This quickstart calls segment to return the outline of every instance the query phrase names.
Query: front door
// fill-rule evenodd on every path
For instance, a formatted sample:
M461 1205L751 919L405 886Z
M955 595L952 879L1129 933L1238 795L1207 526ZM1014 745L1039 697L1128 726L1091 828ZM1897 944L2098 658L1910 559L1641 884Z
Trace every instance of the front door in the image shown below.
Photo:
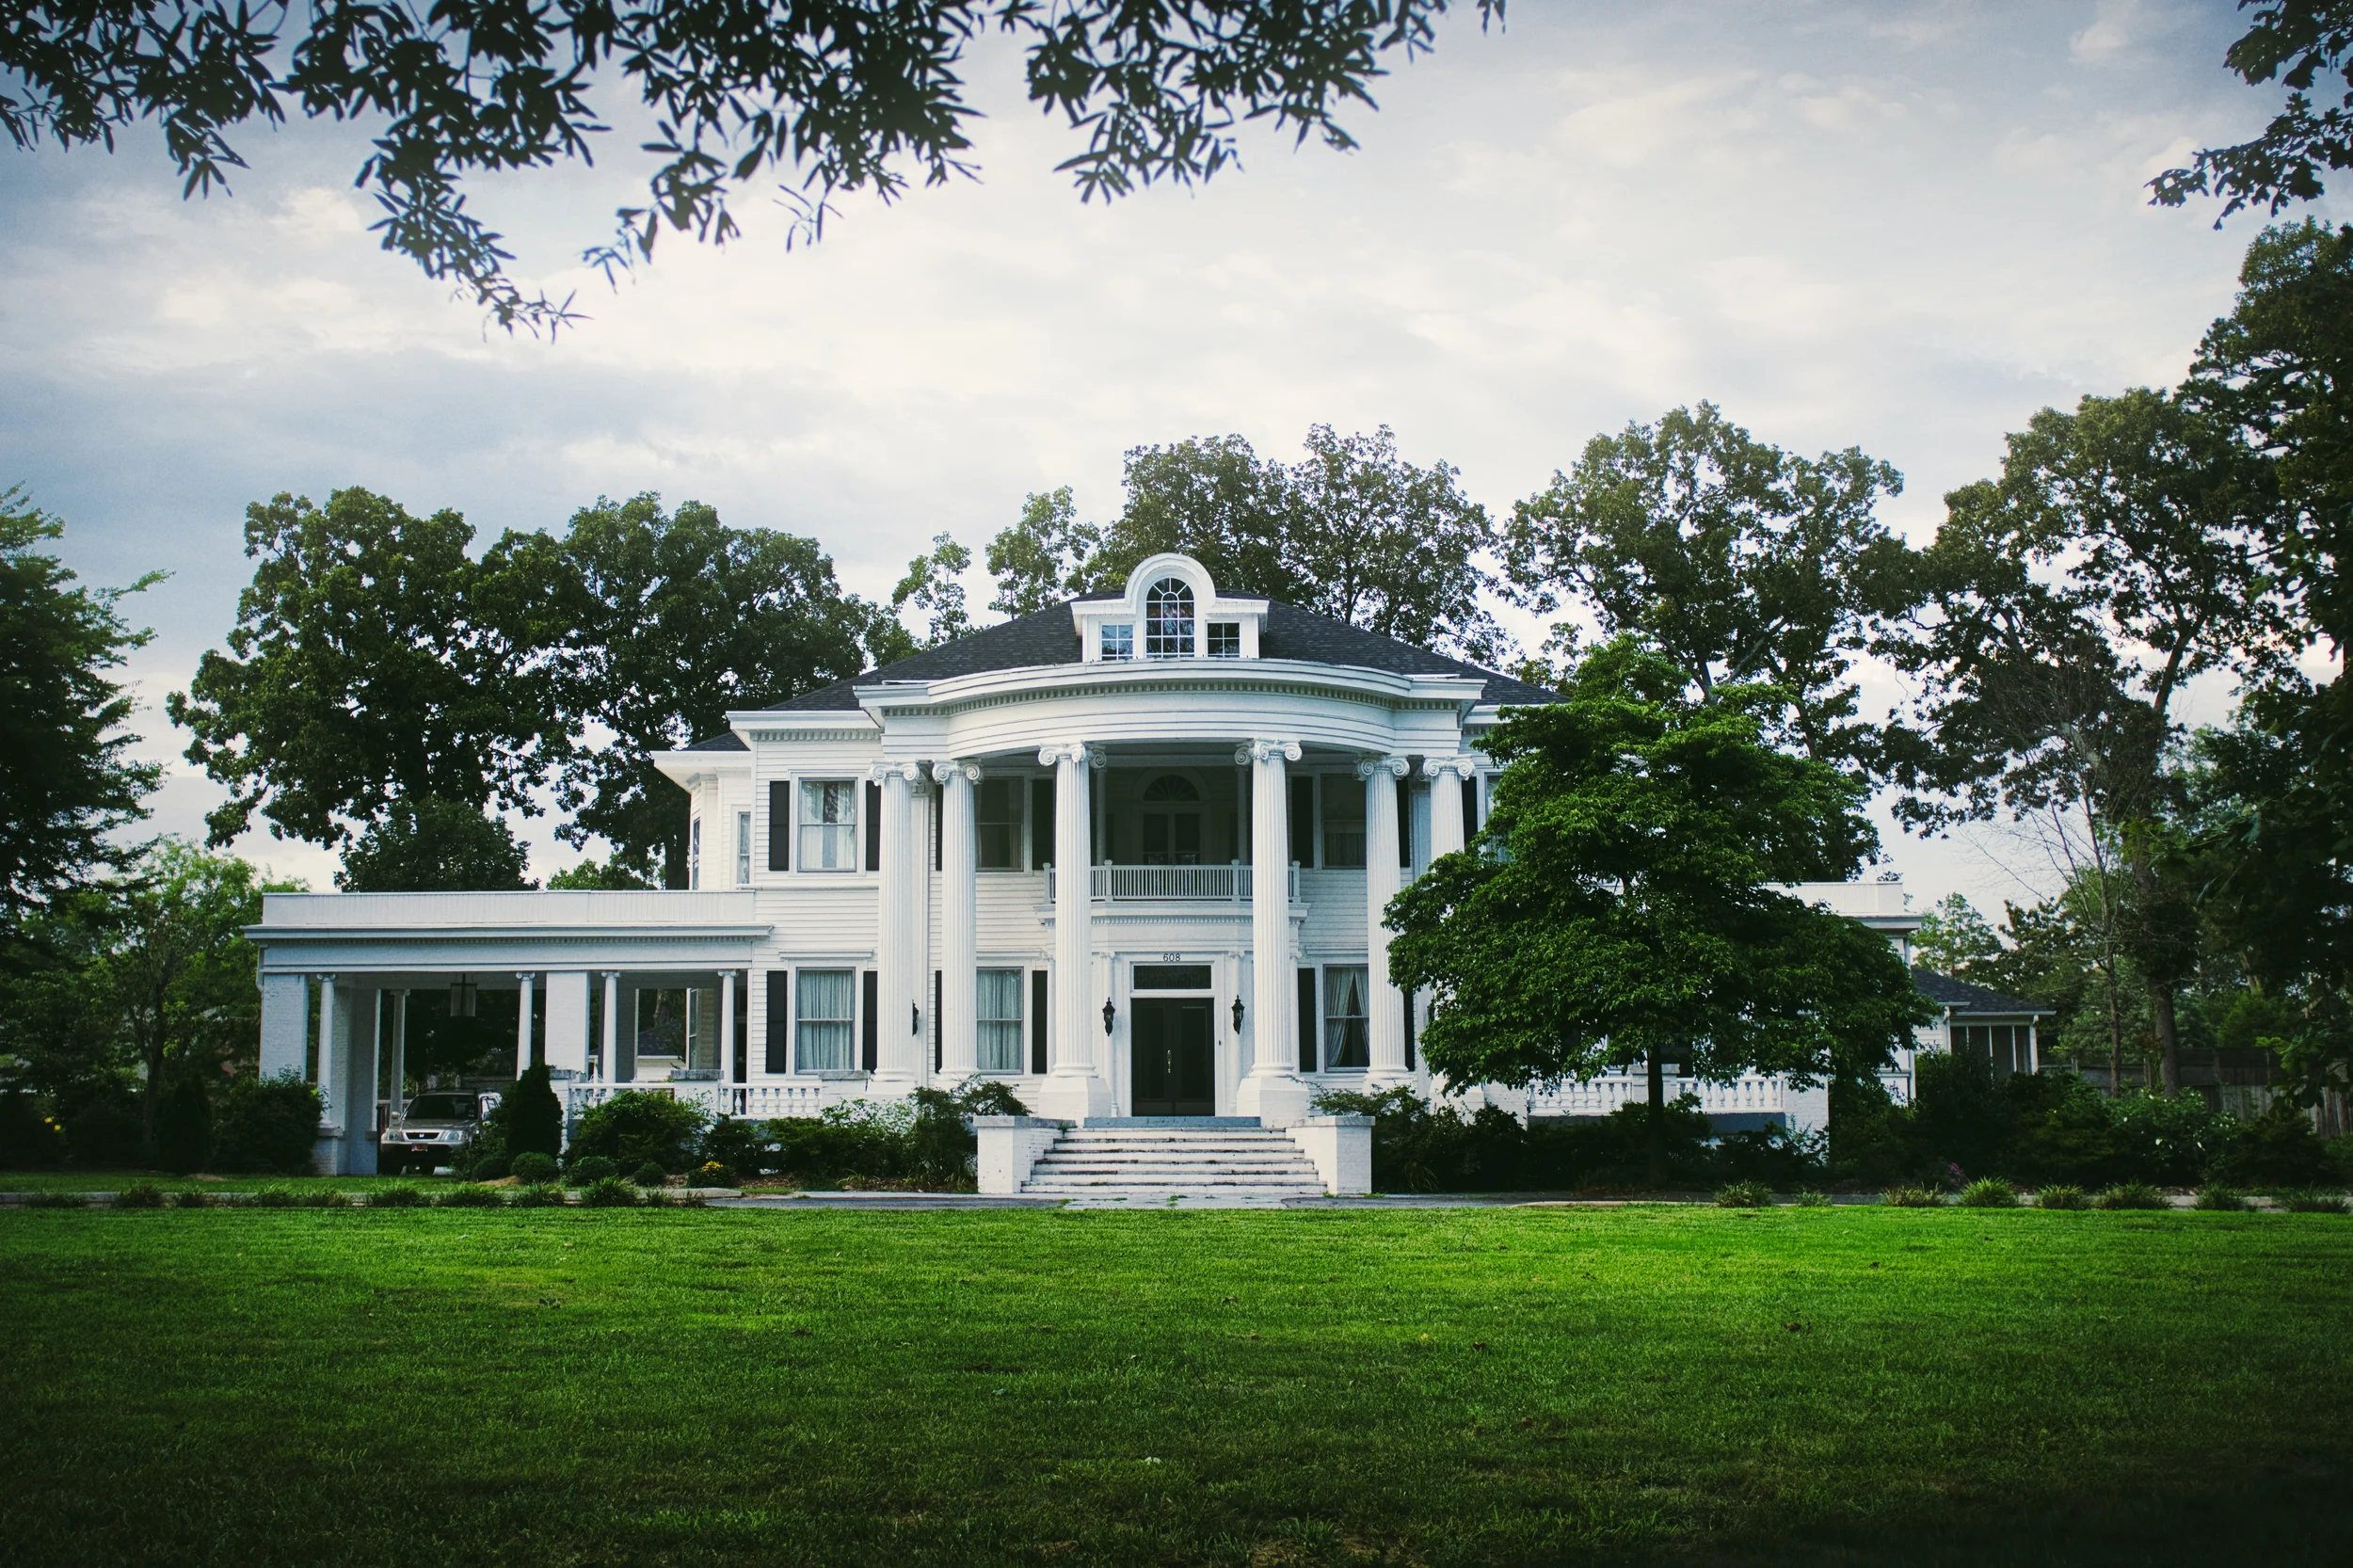
M1207 1116L1214 1114L1214 1062L1209 999L1139 999L1132 1001L1133 1114L1140 1116Z

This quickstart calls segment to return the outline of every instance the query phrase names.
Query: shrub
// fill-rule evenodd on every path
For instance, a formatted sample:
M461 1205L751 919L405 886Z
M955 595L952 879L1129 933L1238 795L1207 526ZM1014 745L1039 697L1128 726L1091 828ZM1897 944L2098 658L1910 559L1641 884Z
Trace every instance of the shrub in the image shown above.
M2245 1212L2252 1207L2247 1195L2235 1188L2217 1184L2210 1184L2200 1189L2194 1197L2193 1206L2198 1210L2216 1211Z
M2327 1144L2318 1137L2308 1115L2284 1099L2279 1099L2264 1115L2237 1123L2231 1130L2216 1162L2217 1172L2233 1183L2250 1186L2305 1188L2318 1185L2332 1174L2333 1161Z
M1753 1181L1733 1181L1718 1189L1714 1195L1714 1202L1718 1207L1750 1208L1764 1207L1770 1203L1769 1190L1760 1183Z
M519 1160L531 1154L543 1155L551 1163L551 1176L545 1179L552 1179L552 1164L562 1146L563 1109L552 1087L548 1068L543 1064L534 1064L523 1072L491 1114L504 1133L504 1147L511 1160ZM538 1177L525 1176L526 1180L538 1181Z
M703 1135L697 1164L716 1162L733 1171L753 1174L760 1172L769 1142L760 1124L731 1117L722 1117ZM617 1164L615 1169L604 1174L617 1174Z
M659 1163L648 1160L637 1170L632 1179L637 1187L650 1189L664 1187L667 1180L667 1173Z
M397 1186L373 1190L366 1194L365 1203L370 1208L399 1208L422 1207L425 1204L425 1194L414 1187Z
M568 1181L574 1186L582 1186L619 1175L618 1165L612 1160L601 1155L573 1160L567 1176Z
M38 1208L81 1208L88 1206L88 1195L78 1192L38 1192L25 1198L25 1206Z
M2081 1188L2065 1184L2051 1184L2043 1187L2037 1192L2037 1207L2047 1209L2080 1210L2089 1207L2089 1200Z
M2154 1186L2144 1182L2123 1182L2112 1185L2100 1193L2096 1201L2096 1208L2112 1210L2140 1210L2162 1209L2169 1207L2164 1193Z
M635 1170L649 1163L664 1173L690 1168L709 1119L707 1113L668 1095L632 1090L618 1093L584 1113L571 1145L576 1158L600 1156L613 1160L619 1168Z
M582 1200L585 1206L595 1208L622 1208L638 1206L640 1199L637 1189L630 1183L622 1181L616 1176L599 1179L588 1186Z
M1959 1200L1961 1205L1974 1208L2013 1208L2019 1203L2017 1191L2010 1182L1998 1176L1978 1178L1962 1189Z
M458 1173L476 1182L490 1182L505 1179L510 1174L510 1163L503 1151L493 1151L462 1165Z
M144 1152L140 1112L135 1097L124 1084L111 1080L83 1086L75 1098L59 1108L58 1113L71 1163L82 1169L119 1168L138 1162Z
M1828 1192L1816 1189L1803 1189L1799 1192L1794 1201L1798 1207L1831 1207L1833 1201Z
M196 1070L181 1070L163 1089L155 1118L155 1149L157 1162L166 1170L184 1177L207 1167L213 1149L213 1116L204 1080Z
M173 1207L184 1208L200 1208L213 1207L212 1195L200 1190L186 1190L172 1194Z
M2290 1191L2281 1195L2281 1201L2283 1208L2292 1212L2317 1213L2346 1213L2348 1209L2346 1194L2321 1191Z
M1925 1188L1913 1186L1899 1186L1887 1189L1883 1195L1884 1205L1894 1208L1911 1208L1940 1207L1943 1200L1938 1194Z
M212 1168L218 1172L289 1175L306 1174L311 1168L322 1112L318 1093L298 1078L291 1075L270 1080L243 1077L231 1080L214 1111Z
M533 1149L515 1154L509 1161L509 1173L528 1185L542 1185L556 1181L561 1174L558 1164L553 1155Z
M299 1199L301 1207L322 1208L338 1208L349 1207L348 1196L342 1192L325 1190L315 1190L303 1192Z
M280 1208L295 1207L298 1201L296 1192L284 1188L269 1188L256 1192L251 1201L256 1208Z
M117 1208L161 1208L167 1206L167 1195L152 1182L141 1181L115 1193L110 1206Z
M562 1186L552 1184L528 1185L516 1191L512 1206L521 1208L549 1207L562 1207L568 1202Z
M732 1172L725 1165L716 1161L707 1161L690 1175L689 1185L694 1187L729 1189L737 1187L738 1183Z
M436 1207L449 1208L493 1208L504 1206L503 1196L497 1190L478 1185L462 1185L440 1193L436 1201Z
M45 1112L37 1096L25 1091L0 1092L0 1170L43 1169L56 1166L65 1159L66 1145L62 1126Z

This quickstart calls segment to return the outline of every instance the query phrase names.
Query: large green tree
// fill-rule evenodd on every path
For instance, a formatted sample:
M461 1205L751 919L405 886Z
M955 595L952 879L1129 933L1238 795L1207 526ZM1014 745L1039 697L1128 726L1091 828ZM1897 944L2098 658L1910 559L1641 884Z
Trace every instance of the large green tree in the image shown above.
M276 834L335 846L399 800L436 796L471 806L536 809L532 792L565 748L552 653L578 615L552 542L542 536L507 534L476 560L472 525L451 509L419 519L390 499L349 488L332 492L324 508L288 493L248 508L245 552L258 563L224 649L204 653L188 691L168 699L168 714L195 736L186 755L231 793L207 818L213 843L229 843L261 812Z
M1708 403L1591 440L1574 467L1516 506L1505 530L1504 567L1516 599L1540 616L1577 607L1596 620L1604 636L1632 635L1679 671L1687 689L1704 701L1721 686L1771 685L1780 696L1763 714L1776 738L1820 760L1868 770L1878 760L1878 729L1862 716L1853 665L1883 615L1901 607L1903 548L1875 518L1878 499L1900 493L1900 474L1853 448L1807 459L1756 440ZM1577 623L1556 622L1549 649L1565 663L1576 654Z
M1764 694L1734 687L1694 701L1686 670L1622 637L1587 657L1557 705L1513 712L1488 737L1486 751L1503 764L1491 818L1473 845L1438 860L1389 907L1392 978L1433 1000L1422 1046L1431 1067L1453 1081L1524 1084L1589 1077L1623 1061L1648 1062L1654 1177L1663 1150L1663 1061L1688 1058L1700 1077L1728 1079L1749 1069L1790 1073L1801 1081L1869 1076L1927 1014L1907 969L1884 937L1774 886L1849 877L1874 848L1860 783L1827 762L1787 754L1769 743Z
M1291 466L1259 456L1241 436L1210 437L1131 449L1125 456L1125 508L1110 525L1079 523L1068 488L1030 496L1019 521L997 535L985 557L999 588L991 607L1008 614L1028 614L1066 596L1118 593L1136 565L1157 552L1178 552L1201 560L1222 591L1276 600L1400 640L1489 663L1504 657L1508 644L1481 598L1495 586L1487 557L1497 542L1491 520L1460 488L1459 472L1442 460L1423 467L1403 460L1390 428L1345 436L1319 424L1305 438L1305 456Z
M615 862L643 872L658 865L670 886L684 886L687 799L653 764L651 756L726 730L728 711L770 705L912 652L915 644L889 611L840 589L830 560L814 540L772 530L730 528L708 505L691 501L667 513L650 492L621 502L601 499L575 514L561 550L578 604L578 620L565 646L559 691L568 734L599 727L612 738L600 746L569 748L558 776L561 797L573 815L561 833L571 843L600 836L615 846Z
M1029 99L1085 138L1064 163L1084 197L1108 199L1162 179L1189 184L1237 161L1239 127L1258 121L1345 150L1355 144L1337 116L1351 102L1368 106L1384 54L1425 52L1450 0L1168 0L1142 6L1119 0L812 0L731 7L681 0L492 0L416 8L342 0L306 7L253 7L241 0L38 0L14 7L0 35L0 68L12 77L0 122L19 146L112 144L118 130L152 119L188 192L210 191L245 162L227 138L238 126L300 116L370 121L376 136L355 182L380 203L382 245L473 295L501 323L552 326L568 318L568 302L526 294L507 276L502 237L467 206L467 177L586 161L608 126L596 104L632 98L657 132L641 149L657 160L643 205L619 210L616 236L584 255L610 273L648 255L664 229L719 244L737 233L728 198L743 183L779 176L809 239L839 194L871 189L888 200L909 185L973 175L964 58L972 42L996 30L1022 50ZM1500 20L1505 0L1477 0L1481 18Z
M2224 198L2223 216L2257 205L2275 214L2294 202L2319 199L2330 174L2353 166L2353 0L2237 0L2241 9L2252 12L2252 25L2226 50L2225 67L2251 86L2276 82L2289 90L2286 101L2258 137L2231 146L2200 150L2190 165L2165 170L2149 183L2155 204L2181 205L2195 194Z
M161 580L152 573L120 590L82 586L47 546L62 535L62 523L29 504L21 488L0 489L0 690L7 694L0 705L0 917L12 921L117 859L109 835L146 815L143 799L160 781L161 768L125 756L137 738L124 730L136 700L111 673L151 636L121 617L120 600Z
M1889 737L1903 817L1929 829L2003 813L2051 824L2051 844L2102 888L2109 942L2127 951L2153 988L2168 1091L2180 1085L2180 1043L2171 997L2196 960L2184 888L2167 882L2156 848L2178 800L2168 759L2180 739L2179 705L2188 681L2214 670L2259 683L2291 667L2302 641L2266 549L2279 504L2273 465L2243 440L2233 423L2176 395L2139 388L2116 397L2086 396L2072 413L2045 408L2009 441L2001 477L1966 486L1947 496L1947 519L1917 568L1927 608L1915 628L1882 644L1899 668L1923 680L1917 724Z
M345 848L335 881L344 890L367 892L413 891L523 890L536 886L527 876L529 854L504 821L463 803L429 796L395 800Z

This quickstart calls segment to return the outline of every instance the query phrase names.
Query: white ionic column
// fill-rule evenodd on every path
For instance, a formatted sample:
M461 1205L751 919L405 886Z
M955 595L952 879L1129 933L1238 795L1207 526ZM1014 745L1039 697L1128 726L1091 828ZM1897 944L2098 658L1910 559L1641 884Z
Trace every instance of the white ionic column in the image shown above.
M721 971L719 975L720 988L719 1014L719 1080L724 1086L737 1083L734 1068L734 1046L736 1013L735 994L737 971Z
M978 764L948 761L933 768L934 781L943 790L941 824L941 989L940 1013L942 1077L951 1082L977 1072L977 893L974 791L983 775Z
M1086 745L1070 743L1040 749L1040 765L1055 767L1055 946L1050 1037L1052 1063L1038 1110L1042 1115L1074 1120L1112 1114L1109 1080L1096 1068L1091 1030L1100 1026L1093 1012L1091 914L1090 774Z
M1398 838L1398 786L1411 766L1404 757L1390 756L1360 760L1355 771L1367 783L1367 903L1368 1006L1369 1010L1369 1067L1367 1087L1375 1091L1411 1080L1406 1068L1403 999L1389 983L1388 956L1391 934L1382 922L1388 904L1399 892L1401 881Z
M593 1077L609 1080L614 1080L618 1073L618 1014L620 1002L618 971L605 971L603 975L604 1006L601 1035L601 1048Z
M1236 760L1252 765L1252 912L1253 995L1249 1022L1253 1049L1253 1066L1238 1086L1237 1110L1243 1116L1257 1116L1268 1127L1285 1127L1308 1113L1311 1091L1296 1071L1297 1050L1289 926L1287 763L1302 758L1300 743L1258 740L1237 749Z
M1466 841L1465 825L1461 805L1461 782L1475 776L1476 759L1465 757L1440 758L1425 758L1422 770L1432 785L1431 859L1464 849Z
M909 1094L923 1083L920 1012L921 953L917 949L919 923L916 903L921 855L915 831L912 787L922 772L920 762L876 763L871 776L882 784L877 949L877 1064L869 1091L879 1096L900 1097Z
M313 1079L323 1101L330 1099L329 1062L333 1034L333 1021L335 1006L335 980L331 974L319 976L318 1009L318 1027Z
M532 1024L534 1016L536 973L519 972L519 1013L516 1076L519 1080L531 1064Z

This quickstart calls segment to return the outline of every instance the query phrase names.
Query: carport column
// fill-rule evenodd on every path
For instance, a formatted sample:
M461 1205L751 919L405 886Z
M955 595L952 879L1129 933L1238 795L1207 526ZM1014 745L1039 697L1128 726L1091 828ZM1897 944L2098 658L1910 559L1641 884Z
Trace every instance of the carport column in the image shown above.
M329 1099L329 1067L335 1003L335 979L330 973L319 976L318 1011L319 1023L313 1080L323 1101Z
M974 791L983 775L980 766L966 762L947 762L934 767L933 778L943 791L941 826L942 888L940 1035L943 1077L954 1080L977 1071L976 872Z
M1092 885L1089 749L1082 742L1048 745L1039 750L1039 764L1055 768L1054 953L1052 1005L1049 1032L1053 1066L1040 1096L1042 1115L1072 1120L1113 1113L1109 1082L1096 1068L1090 1031L1099 1023L1093 1014L1091 909Z
M259 1076L265 1080L290 1076L300 1079L308 1061L308 976L299 974L264 974L259 983L262 994L258 1064Z
M1425 759L1422 771L1432 784L1431 856L1433 861L1441 856L1462 850L1466 842L1465 824L1461 804L1461 783L1476 776L1476 759L1467 757Z
M1360 760L1355 770L1367 781L1367 920L1369 1027L1369 1069L1366 1087L1374 1092L1412 1080L1405 1063L1404 998L1393 988L1389 978L1388 956L1391 934L1382 922L1388 904L1401 888L1398 834L1398 786L1411 766L1406 757L1387 756Z
M1289 922L1287 762L1299 760L1303 751L1299 742L1256 740L1236 750L1236 760L1252 766L1252 914L1253 999L1249 1014L1253 1053L1253 1067L1237 1087L1237 1110L1241 1115L1257 1116L1269 1127L1285 1127L1307 1113L1311 1096L1307 1084L1297 1076L1292 960L1289 942Z
M519 1080L530 1067L535 996L535 973L519 971L519 1014L516 1075Z
M618 971L605 971L603 975L603 1013L600 1052L592 1076L610 1080L618 1074L618 1014L620 1002Z
M389 1055L389 1066L387 1074L387 1096L395 1113L403 1103L406 1073L405 1055L410 991L405 988L394 992L394 1014L393 1035Z
M922 773L920 762L875 763L870 776L882 785L879 871L877 1069L870 1083L870 1093L882 1097L904 1097L921 1084L919 985L917 978L921 955L915 952L917 872L920 863L915 841L911 787Z
M719 1033L720 1082L724 1085L734 1084L735 995L737 971L720 970Z

